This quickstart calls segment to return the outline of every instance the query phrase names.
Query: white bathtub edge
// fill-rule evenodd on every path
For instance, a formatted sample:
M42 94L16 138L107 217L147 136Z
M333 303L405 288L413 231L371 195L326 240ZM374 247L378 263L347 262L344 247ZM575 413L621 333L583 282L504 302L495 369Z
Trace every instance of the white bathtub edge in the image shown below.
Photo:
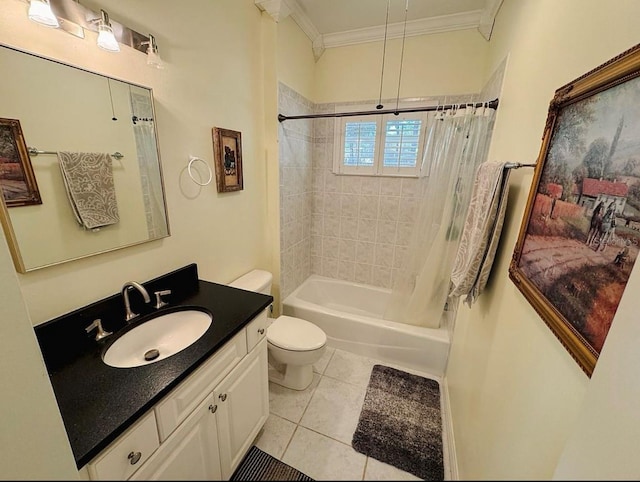
M356 354L380 360L384 362L394 363L442 378L444 374L450 345L449 330L444 326L437 329L410 325L338 311L332 308L307 301L299 297L300 292L306 284L317 279L321 281L342 284L358 284L314 275L313 274L284 300L282 311L284 315L298 317L315 324L327 333L328 345ZM353 333L357 331L358 337L354 338Z

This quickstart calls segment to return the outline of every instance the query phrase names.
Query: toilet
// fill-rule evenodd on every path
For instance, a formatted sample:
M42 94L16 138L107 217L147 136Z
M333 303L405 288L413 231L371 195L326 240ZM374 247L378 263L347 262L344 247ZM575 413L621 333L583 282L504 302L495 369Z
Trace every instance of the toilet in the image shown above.
M311 384L313 377L313 364L321 358L325 350L327 338L323 330L309 321L294 317L282 315L275 319L268 318L267 335L269 365L269 380L279 385L296 390L304 390ZM228 286L270 295L273 277L270 272L262 270L252 270L234 281Z

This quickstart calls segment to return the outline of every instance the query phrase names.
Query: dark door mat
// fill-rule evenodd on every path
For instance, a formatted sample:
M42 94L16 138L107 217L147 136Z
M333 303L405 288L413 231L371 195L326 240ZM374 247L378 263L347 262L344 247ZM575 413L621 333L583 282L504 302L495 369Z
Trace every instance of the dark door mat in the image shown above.
M442 427L439 383L433 380L381 365L374 365L357 427L352 440L352 446L356 451L401 469L425 480L444 480L442 436Z
M235 481L314 481L310 477L261 450L255 446L252 446L232 476L230 480Z

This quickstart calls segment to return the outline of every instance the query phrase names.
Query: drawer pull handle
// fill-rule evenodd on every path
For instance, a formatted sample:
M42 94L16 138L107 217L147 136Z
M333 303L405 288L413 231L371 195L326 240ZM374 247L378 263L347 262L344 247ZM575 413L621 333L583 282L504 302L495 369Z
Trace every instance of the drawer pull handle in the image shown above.
M211 413L215 413L217 410L217 405L213 405L213 404L209 406L209 409Z
M131 465L134 465L138 463L142 455L141 452L132 452L128 455L128 459L129 459Z
M261 335L263 335L265 331L264 328L260 328L259 330L258 328L258 333Z
M221 400L222 401L224 402L226 399L227 398L227 394L220 394L219 397Z

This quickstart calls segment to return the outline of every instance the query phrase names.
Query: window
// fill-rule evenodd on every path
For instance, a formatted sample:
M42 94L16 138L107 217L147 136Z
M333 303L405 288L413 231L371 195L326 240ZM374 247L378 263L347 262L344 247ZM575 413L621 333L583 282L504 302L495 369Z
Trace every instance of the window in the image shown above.
M416 112L418 113L388 114L336 118L336 132L334 158L334 173L341 174L378 175L391 176L418 176L421 166L427 120L427 112Z

